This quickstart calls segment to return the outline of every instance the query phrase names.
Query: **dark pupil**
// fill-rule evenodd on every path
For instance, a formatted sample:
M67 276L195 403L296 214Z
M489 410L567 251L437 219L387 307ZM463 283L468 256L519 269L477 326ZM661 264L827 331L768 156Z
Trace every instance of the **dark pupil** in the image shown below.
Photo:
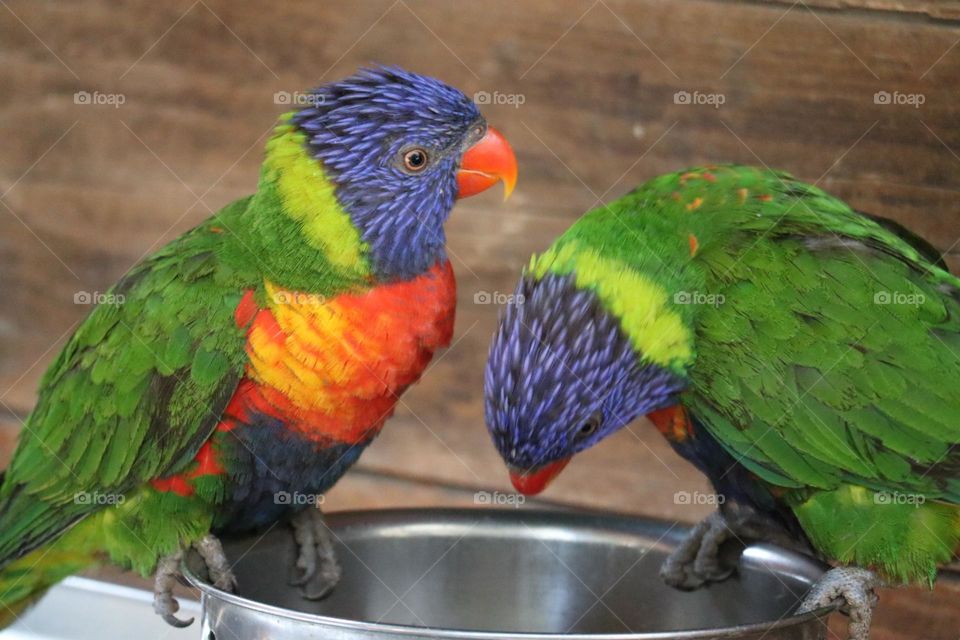
M587 422L582 425L581 429L581 433L585 435L589 435L589 434L593 433L596 428L596 423L592 422Z
M425 157L423 153L418 151L415 151L408 154L407 159L409 166L414 167L419 167L423 165L425 161Z

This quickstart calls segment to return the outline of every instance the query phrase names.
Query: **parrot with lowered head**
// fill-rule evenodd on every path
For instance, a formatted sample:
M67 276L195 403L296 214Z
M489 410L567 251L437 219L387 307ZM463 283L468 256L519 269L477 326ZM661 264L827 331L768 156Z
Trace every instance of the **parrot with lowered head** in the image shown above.
M263 529L281 520L292 523L299 551L293 578L308 598L321 598L335 585L340 573L329 535L312 497L331 488L376 436L404 390L418 379L436 350L449 345L454 323L455 279L445 252L444 224L457 198L476 194L502 180L508 196L516 180L516 160L508 144L463 93L439 81L396 68L377 67L315 89L304 107L283 115L268 143L256 193L233 203L130 269L82 323L42 378L36 407L27 419L0 488L0 603L7 622L61 579L104 558L147 574L157 570L154 607L169 623L183 627L171 590L184 552L196 549L216 587L231 589L235 582L217 536Z
M817 188L782 173L744 166L716 166L659 176L618 200L587 213L527 266L491 344L485 375L485 412L489 431L518 491L537 494L576 455L645 415L681 455L699 468L726 499L720 510L698 525L664 563L661 574L670 585L689 589L730 575L718 559L718 547L730 537L786 541L836 563L800 604L802 612L844 600L850 614L849 635L857 640L868 638L876 587L882 583L933 582L939 565L950 562L960 547L960 286L930 246L894 222L869 218Z

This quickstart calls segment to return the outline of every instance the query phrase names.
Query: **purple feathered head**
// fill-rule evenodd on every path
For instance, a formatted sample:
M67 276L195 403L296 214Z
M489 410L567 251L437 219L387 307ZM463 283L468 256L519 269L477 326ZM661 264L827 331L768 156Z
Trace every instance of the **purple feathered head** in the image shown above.
M319 87L309 95L310 106L294 113L292 123L306 134L309 154L322 162L326 175L336 184L338 200L361 233L362 240L370 247L370 257L375 273L385 279L408 278L426 270L442 257L445 239L443 225L458 195L466 195L461 176L469 173L470 189L489 186L501 178L510 188L516 176L516 162L508 144L484 120L474 102L460 91L435 79L389 66L362 70L351 77Z
M515 487L526 494L540 492L575 453L585 450L642 415L675 403L686 382L675 374L643 360L621 328L618 318L606 310L594 291L576 288L574 277L549 274L539 280L525 274L518 286L513 301L506 309L492 343L485 373L485 416L494 444L510 469Z

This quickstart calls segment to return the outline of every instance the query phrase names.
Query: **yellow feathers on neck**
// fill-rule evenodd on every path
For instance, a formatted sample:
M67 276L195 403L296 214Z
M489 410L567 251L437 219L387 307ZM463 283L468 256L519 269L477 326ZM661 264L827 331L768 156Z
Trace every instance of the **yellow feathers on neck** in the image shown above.
M305 135L289 124L291 114L284 114L273 136L266 145L266 158L264 162L264 178L274 182L287 215L301 222L308 242L322 252L332 264L348 269L366 269L365 246L361 239L359 232L336 198L335 186L325 175L321 163L307 154Z
M593 290L608 311L620 320L621 326L635 348L651 362L669 369L685 367L691 363L694 355L692 347L693 341L690 329L675 309L671 307L669 295L665 289L642 274L615 260L604 258L592 249L579 246L576 242L571 241L552 247L544 253L531 259L529 270L537 280L549 273L560 275L574 274L576 287Z

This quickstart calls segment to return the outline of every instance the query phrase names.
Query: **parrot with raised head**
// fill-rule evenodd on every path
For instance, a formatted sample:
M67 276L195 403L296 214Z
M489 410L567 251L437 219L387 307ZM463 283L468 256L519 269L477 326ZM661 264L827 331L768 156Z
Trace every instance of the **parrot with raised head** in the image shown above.
M436 350L449 345L454 324L455 278L445 251L444 224L457 198L476 194L502 181L508 196L516 181L516 161L510 146L463 93L437 80L392 67L376 67L313 90L302 107L282 116L268 142L256 192L231 204L133 267L79 326L41 380L36 407L26 420L0 489L0 603L7 622L61 579L104 558L147 574L156 570L154 609L172 624L182 625L171 590L184 552L196 549L216 587L231 589L235 582L217 536L259 530L281 521L292 523L299 551L293 578L308 599L323 597L340 576L329 534L312 497L329 490L377 435L404 390L418 379Z
M837 564L813 587L798 609L805 612L843 599L849 609L851 638L867 639L878 584L934 581L939 566L952 560L960 546L960 278L950 274L933 248L896 223L869 218L836 198L783 172L726 164L674 173L653 179L622 198L587 213L527 266L494 336L485 373L485 414L490 434L519 492L541 492L575 455L645 415L680 454L704 472L725 501L668 557L660 573L669 584L689 589L730 575L718 559L718 548L730 537L773 540L813 552Z

